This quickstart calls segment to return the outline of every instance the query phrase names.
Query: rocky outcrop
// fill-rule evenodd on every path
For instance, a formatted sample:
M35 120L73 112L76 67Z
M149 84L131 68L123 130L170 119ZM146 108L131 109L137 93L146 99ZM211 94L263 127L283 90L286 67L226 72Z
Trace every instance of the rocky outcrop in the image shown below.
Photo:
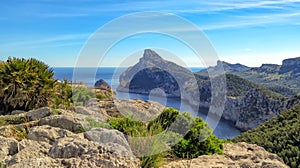
M287 59L282 62L282 66L280 67L279 74L290 73L293 78L299 77L300 75L300 57L296 58Z
M166 107L154 101L147 101L147 102L140 100L114 100L114 105L115 103L116 107L118 110L122 115L123 116L131 118L137 121L147 122L159 115L163 110Z
M29 131L28 138L18 142L12 139L1 137L0 138L1 147L0 154L2 161L2 165L13 167L23 167L27 168L32 167L125 167L139 167L139 160L132 155L123 155L115 151L109 150L103 143L99 143L85 138L84 134L75 134L64 129L48 126L40 126L34 127ZM114 137L115 143L123 142L125 146L124 136L121 141ZM108 135L104 129L104 135Z
M40 120L39 125L49 125L53 127L58 127L74 132L80 132L80 131L82 128L82 124L72 116L62 115L54 115L52 116L51 116L44 118Z
M103 146L105 146L108 150L112 152L117 153L124 156L134 156L128 143L124 135L124 134L117 130L112 129L100 128L94 128L84 133L84 137L89 140L97 142Z
M218 167L222 168L228 167L237 168L244 167L259 168L263 167L289 168L284 163L281 158L274 154L268 152L260 146L244 143L239 143L235 144L224 144L224 155L207 155L201 156L197 158L189 160L174 161L161 167L166 168L186 168L184 167L197 168Z
M110 85L104 80L102 79L100 79L97 81L96 82L94 85L94 87L106 89L111 89Z

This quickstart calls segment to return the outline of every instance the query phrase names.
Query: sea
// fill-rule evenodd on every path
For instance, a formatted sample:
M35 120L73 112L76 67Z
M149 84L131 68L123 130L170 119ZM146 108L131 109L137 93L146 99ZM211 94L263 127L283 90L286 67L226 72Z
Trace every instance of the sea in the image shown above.
M150 100L158 102L166 106L167 107L171 107L180 110L181 112L186 111L191 113L192 115L200 117L206 121L214 129L214 133L218 138L223 139L231 139L241 134L241 131L235 127L232 123L223 119L219 119L218 117L209 116L207 115L208 109L202 108L198 111L194 111L189 105L189 104L184 102L177 98L166 98L168 99L153 96L149 97L150 96L145 95L130 93L123 93L117 92L117 97L120 99L133 99ZM55 67L51 69L53 69L54 73L54 78L61 81L66 80L79 83L82 82L87 86L93 86L98 79L103 79L115 90L119 83L119 76L128 68L122 67L118 68L114 67L89 68L84 68L62 67ZM193 72L197 72L204 68L188 68Z

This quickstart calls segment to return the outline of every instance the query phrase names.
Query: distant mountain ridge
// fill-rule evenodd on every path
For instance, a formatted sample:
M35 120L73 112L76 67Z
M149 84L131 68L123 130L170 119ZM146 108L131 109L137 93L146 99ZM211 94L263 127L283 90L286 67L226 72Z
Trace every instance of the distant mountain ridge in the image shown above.
M208 67L210 68L202 70L197 74L203 75L207 75L207 70L213 71L217 69L219 66L223 66L226 73L231 74L237 75L241 77L259 84L263 85L271 90L286 96L291 96L295 95L300 92L300 57L295 57L297 58L292 58L286 59L282 61L282 65L272 64L263 64L259 67L255 67L251 68L240 64L231 64L223 61L219 61L217 65L213 67Z

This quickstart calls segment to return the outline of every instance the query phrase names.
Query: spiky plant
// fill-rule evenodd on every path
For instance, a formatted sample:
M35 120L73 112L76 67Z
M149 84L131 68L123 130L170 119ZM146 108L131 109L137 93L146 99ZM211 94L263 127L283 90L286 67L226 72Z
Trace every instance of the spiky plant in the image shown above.
M47 65L42 62L35 59L27 59L11 58L11 57L5 62L0 65L0 97L1 103L4 107L6 111L10 111L15 109L24 110L28 110L39 107L46 106L52 94L55 81L53 78L53 70L49 69Z

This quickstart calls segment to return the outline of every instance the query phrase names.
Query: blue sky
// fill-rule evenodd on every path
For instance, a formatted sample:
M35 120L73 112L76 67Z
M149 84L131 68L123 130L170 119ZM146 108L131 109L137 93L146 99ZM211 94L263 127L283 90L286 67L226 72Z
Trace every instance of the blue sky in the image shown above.
M275 63L280 64L283 59L300 56L300 0L230 0L226 1L216 0L190 0L186 1L170 0L166 1L156 0L136 1L138 0L103 0L99 1L87 0L62 0L18 1L10 1L2 0L0 4L0 59L5 60L8 56L23 57L27 58L32 57L42 60L51 66L75 66L79 53L93 33L112 20L127 14L138 12L153 11L164 12L177 15L195 24L202 30L213 45L220 59L232 63L241 63L250 66L258 66L262 63ZM142 53L138 51L147 48L161 48L173 53L181 59L188 66L204 66L183 43L179 42L172 38L157 34L141 34L121 41L110 49L100 66L119 66L126 57L133 53Z

